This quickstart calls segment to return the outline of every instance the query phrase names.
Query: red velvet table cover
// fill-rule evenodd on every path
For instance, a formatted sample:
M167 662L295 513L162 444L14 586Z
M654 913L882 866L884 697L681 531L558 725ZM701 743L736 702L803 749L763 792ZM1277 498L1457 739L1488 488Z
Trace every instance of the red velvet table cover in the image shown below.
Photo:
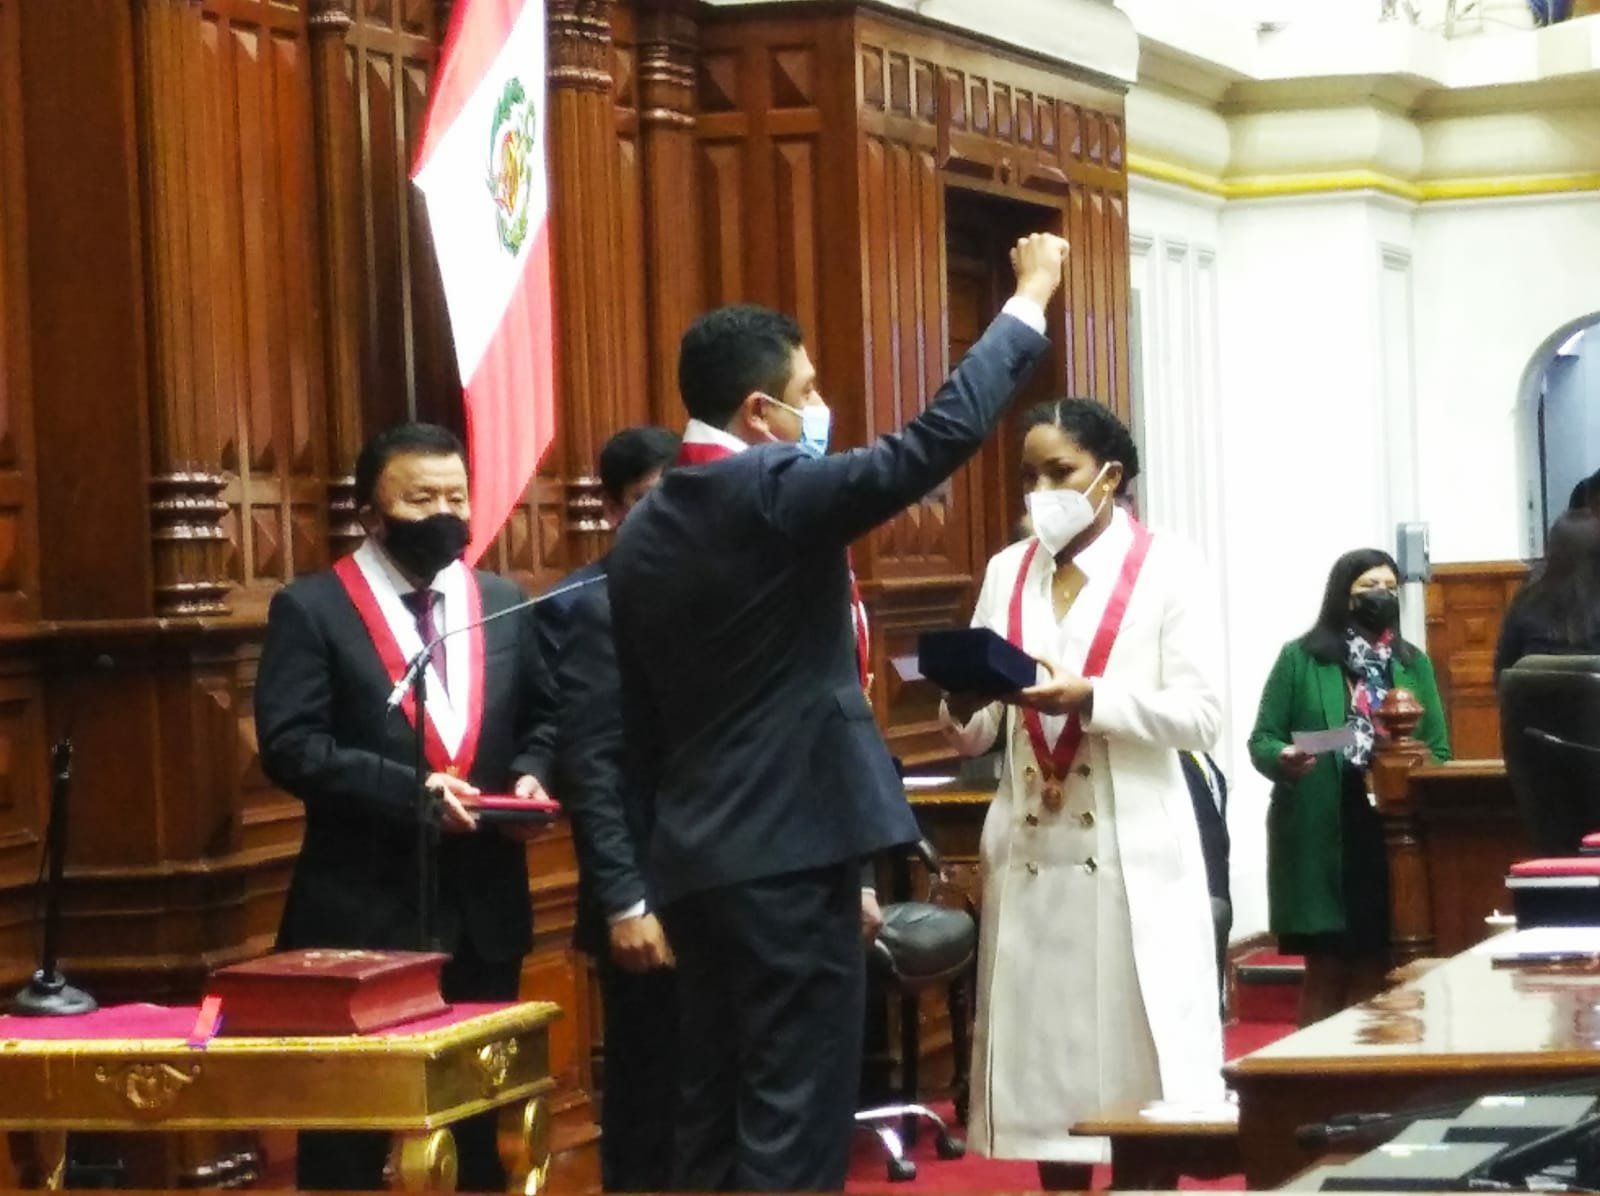
M195 1026L199 1006L168 1007L150 1004L127 1004L98 1009L92 1013L61 1017L38 1017L0 1016L0 1043L27 1041L156 1040L186 1040ZM364 1037L376 1038L416 1036L509 1007L509 1003L465 1003L454 1005L437 1015L389 1027Z

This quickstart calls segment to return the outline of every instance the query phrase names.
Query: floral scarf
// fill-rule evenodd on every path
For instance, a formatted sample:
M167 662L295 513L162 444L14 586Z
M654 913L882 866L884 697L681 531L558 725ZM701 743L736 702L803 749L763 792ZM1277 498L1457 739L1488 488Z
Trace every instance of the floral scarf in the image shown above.
M1385 631L1374 644L1354 629L1347 631L1345 668L1354 682L1350 706L1349 724L1355 733L1355 743L1346 750L1346 757L1355 767L1366 768L1370 764L1375 745L1376 734L1373 717L1393 683L1392 666L1394 631Z

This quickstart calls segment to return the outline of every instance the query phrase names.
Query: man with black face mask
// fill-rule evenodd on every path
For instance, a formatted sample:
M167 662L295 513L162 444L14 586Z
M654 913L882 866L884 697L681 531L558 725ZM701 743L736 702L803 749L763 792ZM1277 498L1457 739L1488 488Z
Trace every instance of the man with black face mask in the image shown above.
M355 497L369 539L331 569L297 579L273 596L254 697L261 766L269 779L305 804L305 835L278 932L278 947L415 949L418 930L415 717L410 705L386 716L385 701L408 661L436 636L460 630L433 649L427 672L426 785L437 793L442 832L437 857L438 903L434 920L440 947L451 956L442 973L443 994L450 1002L515 1000L523 955L532 947L526 849L515 836L478 824L470 805L478 793L542 797L553 754L556 709L552 681L539 649L533 610L474 628L469 625L526 598L513 583L462 564L470 512L462 445L450 431L428 424L406 424L378 434L363 449L356 464ZM369 1190L381 1187L386 1134L304 1133L299 1146L297 1185L302 1190ZM493 1116L472 1119L454 1126L462 1190L504 1190L507 1181L495 1148Z

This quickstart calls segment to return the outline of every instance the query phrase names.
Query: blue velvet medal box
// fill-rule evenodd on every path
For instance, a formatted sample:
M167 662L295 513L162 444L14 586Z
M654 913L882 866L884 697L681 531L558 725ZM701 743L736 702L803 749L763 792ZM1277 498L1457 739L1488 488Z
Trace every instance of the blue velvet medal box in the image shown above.
M1026 653L990 629L981 627L934 631L921 634L918 641L918 672L948 692L987 695L1008 694L1035 684L1038 676L1038 663Z

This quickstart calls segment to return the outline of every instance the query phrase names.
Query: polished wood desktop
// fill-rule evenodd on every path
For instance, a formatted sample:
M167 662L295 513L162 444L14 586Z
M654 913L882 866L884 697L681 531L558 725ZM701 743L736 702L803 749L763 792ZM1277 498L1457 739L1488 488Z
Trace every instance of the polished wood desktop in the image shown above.
M1522 1087L1548 1085L1593 1074L1600 1090L1600 967L1527 969L1493 968L1487 955L1465 952L1411 981L1233 1062L1225 1070L1239 1097L1240 1148L1249 1188L1275 1187L1335 1147L1303 1148L1295 1140L1296 1129L1347 1113L1396 1111Z

